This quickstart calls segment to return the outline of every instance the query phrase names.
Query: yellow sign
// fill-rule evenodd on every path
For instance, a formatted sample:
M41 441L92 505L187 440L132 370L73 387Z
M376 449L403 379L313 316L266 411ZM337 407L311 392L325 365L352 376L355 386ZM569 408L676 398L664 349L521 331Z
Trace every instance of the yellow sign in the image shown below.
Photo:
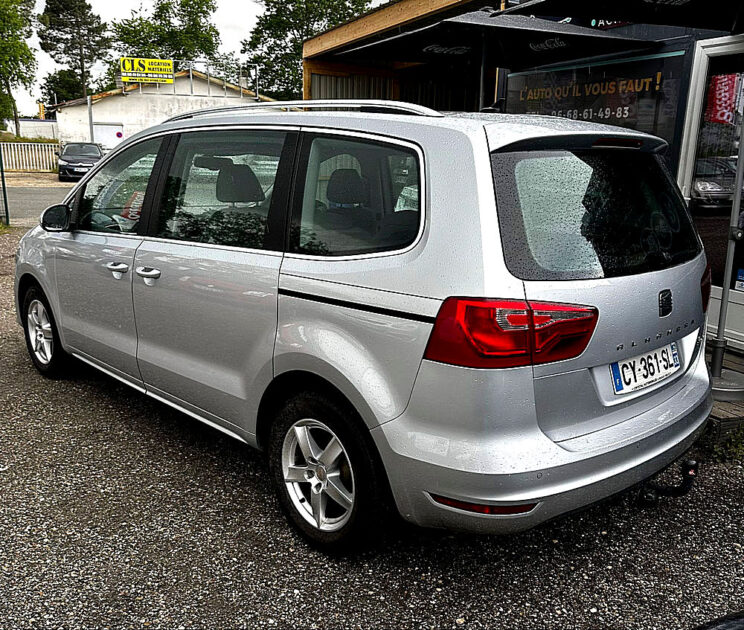
M152 59L125 57L120 58L121 77L123 82L172 84L174 80L174 68L172 60Z

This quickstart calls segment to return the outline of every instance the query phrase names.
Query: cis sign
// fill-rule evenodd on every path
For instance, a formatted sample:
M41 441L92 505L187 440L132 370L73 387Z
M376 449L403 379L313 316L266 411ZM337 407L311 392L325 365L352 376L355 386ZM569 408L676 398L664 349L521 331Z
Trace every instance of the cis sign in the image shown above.
M162 83L173 84L174 68L173 60L122 57L120 60L120 70L122 82L141 83Z

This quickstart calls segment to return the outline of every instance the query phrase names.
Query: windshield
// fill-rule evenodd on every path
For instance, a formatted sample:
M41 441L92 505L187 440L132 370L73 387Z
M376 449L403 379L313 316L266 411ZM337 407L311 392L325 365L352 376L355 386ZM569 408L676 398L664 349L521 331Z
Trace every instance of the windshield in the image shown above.
M502 239L508 268L517 277L527 280L565 280L615 277L661 270L693 259L702 250L679 191L655 155L616 150L534 151L491 154Z
M93 144L72 143L65 146L61 155L70 155L90 157L101 157L101 152L98 146Z

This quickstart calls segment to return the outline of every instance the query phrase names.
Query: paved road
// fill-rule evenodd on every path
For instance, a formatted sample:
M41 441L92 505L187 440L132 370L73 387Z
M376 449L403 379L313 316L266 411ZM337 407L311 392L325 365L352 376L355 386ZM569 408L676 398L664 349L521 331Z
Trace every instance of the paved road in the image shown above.
M740 464L704 462L700 482L687 499L665 501L657 510L639 511L628 498L621 498L518 536L495 538L410 529L395 531L386 545L345 559L331 559L307 548L286 526L274 501L260 455L82 365L67 380L47 381L33 370L12 311L10 266L18 232L0 240L0 627L124 627L409 628L600 629L681 630L744 608L744 470Z
M15 223L26 225L30 221L36 221L43 210L49 206L62 201L72 185L68 187L8 187L8 201L11 225ZM0 202L0 212L2 207Z

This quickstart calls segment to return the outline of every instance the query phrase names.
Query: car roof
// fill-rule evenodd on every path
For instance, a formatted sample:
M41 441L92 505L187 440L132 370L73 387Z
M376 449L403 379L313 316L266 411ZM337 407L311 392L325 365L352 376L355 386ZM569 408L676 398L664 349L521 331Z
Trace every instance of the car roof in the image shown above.
M615 126L572 120L555 116L520 114L438 112L419 108L432 113L415 115L410 112L396 112L394 102L388 111L312 110L304 111L289 108L285 111L277 111L260 104L256 106L216 108L184 114L138 134L132 139L156 133L207 127L253 125L291 127L307 127L370 133L415 141L420 140L422 128L460 131L465 134L486 134L490 149L496 150L525 139L583 135L653 139L652 146L662 146L666 144L663 140L647 134ZM382 101L368 101L376 103L389 103Z

